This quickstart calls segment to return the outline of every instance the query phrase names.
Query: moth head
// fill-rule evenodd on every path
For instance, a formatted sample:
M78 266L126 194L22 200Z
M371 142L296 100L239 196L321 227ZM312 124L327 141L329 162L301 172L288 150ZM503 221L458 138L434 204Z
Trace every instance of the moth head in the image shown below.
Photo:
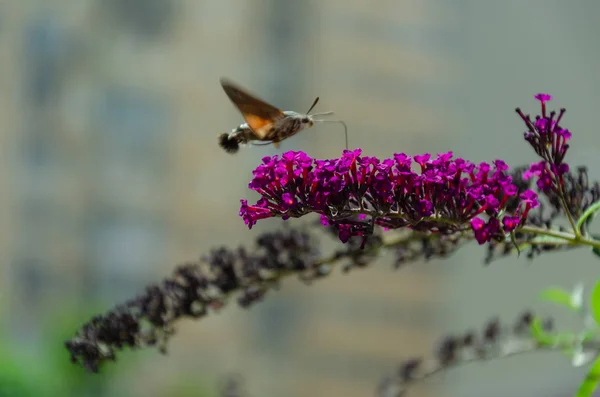
M309 116L307 115L301 118L301 120L302 124L306 126L311 127L314 125L314 120Z

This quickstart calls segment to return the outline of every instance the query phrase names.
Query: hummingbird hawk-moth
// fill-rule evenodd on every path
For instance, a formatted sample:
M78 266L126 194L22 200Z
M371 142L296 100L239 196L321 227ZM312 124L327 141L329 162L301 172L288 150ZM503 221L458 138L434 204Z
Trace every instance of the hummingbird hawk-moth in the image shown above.
M275 148L279 147L280 142L298 133L304 129L312 127L315 123L328 122L334 122L341 123L344 127L346 139L346 148L348 148L347 139L347 126L342 120L330 120L314 119L314 116L321 116L332 115L334 112L328 112L309 114L318 102L319 96L315 99L309 110L304 114L291 111L284 111L260 99L226 78L221 78L220 82L226 94L241 113L246 122L238 126L229 133L223 133L218 136L219 145L228 153L236 153L241 145L256 145L273 144Z

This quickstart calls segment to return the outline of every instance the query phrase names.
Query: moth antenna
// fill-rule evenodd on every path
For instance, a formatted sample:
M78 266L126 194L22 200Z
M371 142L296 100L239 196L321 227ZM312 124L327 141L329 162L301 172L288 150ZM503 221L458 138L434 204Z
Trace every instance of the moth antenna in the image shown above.
M315 116L324 116L333 115L334 113L333 111L329 111L327 112L317 113L310 115L314 117Z
M320 98L318 97L316 97L313 103L309 109L306 113L307 114L309 114L311 110L315 107L318 102Z
M348 141L347 126L345 122L341 120L314 120L314 122L323 123L328 123L326 122L333 123L341 123L344 127L345 139L346 149L349 150Z

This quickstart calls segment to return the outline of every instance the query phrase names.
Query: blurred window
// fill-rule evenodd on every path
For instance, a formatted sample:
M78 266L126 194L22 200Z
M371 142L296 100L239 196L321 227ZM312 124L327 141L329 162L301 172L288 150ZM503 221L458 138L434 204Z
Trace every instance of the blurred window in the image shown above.
M105 193L121 197L129 194L138 201L142 197L150 198L154 196L159 197L164 191L163 187L168 169L168 130L171 118L168 103L158 94L118 87L107 89L102 96L99 104L95 108L95 139L98 143L94 156L95 166L101 171L97 182L101 184Z
M174 19L176 3L171 0L99 0L100 6L104 8L113 23L143 38L149 39L153 39L165 33L172 24Z
M88 237L90 261L88 270L92 276L94 286L100 294L113 297L115 294L124 299L128 298L133 290L140 290L148 283L152 282L156 278L155 271L157 264L162 263L166 247L166 231L164 222L157 218L130 214L128 211L107 211L106 209L97 211L88 226Z
M56 20L48 18L34 19L26 29L25 38L25 63L26 97L33 106L45 106L58 93L63 75L61 66L70 49L68 37Z

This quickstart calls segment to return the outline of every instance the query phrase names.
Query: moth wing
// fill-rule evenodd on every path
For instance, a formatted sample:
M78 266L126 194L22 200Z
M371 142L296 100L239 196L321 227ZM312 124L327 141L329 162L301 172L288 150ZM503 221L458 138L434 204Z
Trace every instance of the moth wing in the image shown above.
M225 92L229 98L242 114L248 125L261 140L266 138L272 127L275 121L284 117L283 111L267 103L251 94L236 84L225 78L221 78L220 82Z

